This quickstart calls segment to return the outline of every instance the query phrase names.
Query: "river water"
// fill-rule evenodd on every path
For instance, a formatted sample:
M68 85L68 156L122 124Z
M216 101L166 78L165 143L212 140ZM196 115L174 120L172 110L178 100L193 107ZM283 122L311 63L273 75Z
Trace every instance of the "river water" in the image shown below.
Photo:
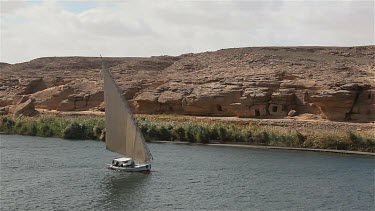
M53 138L2 135L0 148L1 156L1 210L145 210L149 209L166 210L278 210L375 210L375 159L367 156L330 154L326 153L220 147L164 144L149 144L155 160L152 164L153 172L149 174L117 172L105 169L105 165L118 155L106 150L104 143L96 141L72 141Z

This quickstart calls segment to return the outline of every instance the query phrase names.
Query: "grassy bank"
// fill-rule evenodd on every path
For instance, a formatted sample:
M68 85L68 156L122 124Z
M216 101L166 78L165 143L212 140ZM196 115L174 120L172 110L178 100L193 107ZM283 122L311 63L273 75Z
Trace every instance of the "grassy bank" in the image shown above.
M273 146L298 147L303 148L330 149L347 150L371 152L375 152L375 135L373 131L359 131L339 130L299 131L289 128L270 126L259 126L255 124L192 119L174 119L172 115L170 118L148 115L141 115L137 117L139 126L147 141L157 140L166 141L179 141L197 143L207 143L211 142L230 143L243 143L256 145ZM46 115L38 117L19 117L3 116L0 120L0 133L48 137L56 137L68 139L84 139L103 140L104 136L104 117L84 116L59 116Z

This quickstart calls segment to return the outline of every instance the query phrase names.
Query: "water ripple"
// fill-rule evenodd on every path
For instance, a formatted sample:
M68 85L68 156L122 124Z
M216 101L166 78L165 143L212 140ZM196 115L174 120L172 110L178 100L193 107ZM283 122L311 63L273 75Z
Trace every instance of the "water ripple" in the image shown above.
M59 139L18 136L2 136L1 151L1 202L2 210L164 210L246 210L250 209L273 210L374 210L375 184L374 159L360 156L347 156L310 152L293 152L272 150L242 149L196 146L151 144L150 147L154 155L153 170L150 174L127 173L110 171L105 168L106 163L118 155L105 150L104 143L89 141L68 141Z

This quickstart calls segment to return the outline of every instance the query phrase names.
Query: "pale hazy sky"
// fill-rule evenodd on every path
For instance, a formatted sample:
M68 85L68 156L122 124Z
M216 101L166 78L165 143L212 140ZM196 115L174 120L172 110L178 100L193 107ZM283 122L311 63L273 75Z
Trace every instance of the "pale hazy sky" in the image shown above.
M197 1L193 0L187 1L67 1L25 1L1 0L1 42L0 61L11 63L25 62L38 57L55 56L97 56L101 54L105 56L133 56L176 55L192 52L202 52L234 47L265 46L298 46L303 45L336 46L375 45L374 24L375 9L374 0L368 1L259 1L243 0Z

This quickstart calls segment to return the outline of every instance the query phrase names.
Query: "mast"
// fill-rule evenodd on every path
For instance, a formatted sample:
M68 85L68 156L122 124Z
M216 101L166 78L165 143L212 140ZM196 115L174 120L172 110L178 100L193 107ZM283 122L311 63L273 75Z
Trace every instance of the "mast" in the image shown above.
M151 153L137 124L126 100L113 78L107 67L105 65L102 57L102 73L104 80L104 89L105 111L106 140L106 146L108 150L127 156L140 163L148 163L153 159Z

